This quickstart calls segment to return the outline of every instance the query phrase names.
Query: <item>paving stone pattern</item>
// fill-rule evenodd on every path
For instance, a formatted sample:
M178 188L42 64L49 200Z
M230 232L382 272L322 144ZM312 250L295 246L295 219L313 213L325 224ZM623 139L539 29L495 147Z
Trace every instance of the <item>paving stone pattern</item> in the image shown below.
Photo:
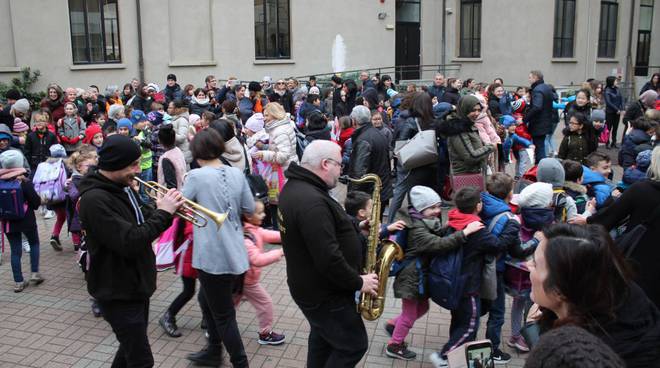
M0 272L0 367L73 367L78 368L109 367L118 345L109 325L101 318L95 318L91 312L89 298L81 269L75 264L76 257L70 239L62 232L63 252L55 252L49 244L50 233L54 220L43 220L37 214L41 243L40 271L46 280L42 285L29 287L21 293L13 293L13 282L9 259L9 246L6 242ZM253 309L248 303L243 303L236 314L251 367L305 367L309 326L304 317L291 298L286 282L285 260L264 269L262 281L274 300L275 330L286 334L287 342L279 346L262 346L257 343L258 322ZM185 357L188 353L197 351L205 345L205 338L200 328L201 314L196 298L186 305L177 318L184 337L171 338L164 333L157 320L182 288L179 278L170 270L158 274L158 288L151 300L149 338L157 367L186 367L191 366ZM400 301L393 298L390 290L385 314L378 321L365 323L370 339L369 349L359 367L431 367L427 356L447 341L450 319L449 313L433 304L428 314L418 321L406 339L412 349L418 353L417 360L408 362L390 359L384 355L384 346L389 339L383 328L387 319L395 316L400 310ZM508 367L523 367L525 355L518 355L505 346L504 350L515 355ZM29 255L22 258L24 277L29 277ZM508 338L510 325L507 316L502 339ZM226 357L224 366L231 366Z

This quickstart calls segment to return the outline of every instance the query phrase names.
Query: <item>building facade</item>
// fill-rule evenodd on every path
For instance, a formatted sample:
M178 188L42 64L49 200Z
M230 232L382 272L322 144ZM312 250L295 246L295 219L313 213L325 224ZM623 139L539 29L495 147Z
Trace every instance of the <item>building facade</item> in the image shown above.
M41 72L37 89L55 81L63 86L116 85L136 77L162 85L168 73L176 74L180 82L202 85L205 76L211 74L222 80L232 75L242 80L259 80L266 75L277 77L317 75L363 69L379 69L405 80L431 79L436 70L444 70L447 75L486 81L501 76L507 85L526 84L528 70L541 69L549 82L559 85L577 84L588 78L604 79L606 75L619 74L638 83L648 80L652 72L660 72L660 2L654 0L297 0L0 0L0 81L6 82L17 75L20 68L28 66Z

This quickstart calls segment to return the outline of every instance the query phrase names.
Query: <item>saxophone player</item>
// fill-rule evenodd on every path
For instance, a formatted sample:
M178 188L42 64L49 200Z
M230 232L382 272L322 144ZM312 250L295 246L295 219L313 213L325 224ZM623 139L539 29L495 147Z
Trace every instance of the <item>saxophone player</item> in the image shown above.
M341 169L340 147L331 141L315 140L305 149L300 165L292 164L286 172L288 181L280 194L278 214L284 252L287 262L287 280L292 297L302 311L310 325L308 345L307 366L311 368L322 367L354 367L366 352L368 347L367 335L363 321L356 308L355 291L377 295L378 279L375 274L360 275L362 260L361 243L350 219L341 206L327 192L337 185Z

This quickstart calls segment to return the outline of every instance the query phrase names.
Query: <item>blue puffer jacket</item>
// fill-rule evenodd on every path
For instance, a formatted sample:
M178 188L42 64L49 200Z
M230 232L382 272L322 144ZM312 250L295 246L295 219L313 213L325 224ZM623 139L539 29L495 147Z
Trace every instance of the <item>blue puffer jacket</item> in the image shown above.
M650 146L651 138L645 131L638 129L633 129L630 133L624 136L622 145L618 155L618 159L619 163L624 169L634 165L638 153L644 150L653 148ZM641 145L646 145L642 147L638 147Z
M617 184L617 187L624 190L633 184L640 181L646 180L647 176L646 171L641 170L636 167L631 166L625 170L622 179L622 181Z
M591 170L588 166L583 166L583 180L582 184L588 188L588 195L596 198L597 208L600 208L611 195L612 190L614 189L610 182L601 174Z
M513 214L509 216L500 216L490 233L501 239L507 239L506 249L509 254L511 252L516 253L520 246L520 239L518 235L520 228L519 222L515 220ZM483 206L480 216L487 228L490 228L492 222L500 213L511 212L511 208L507 205L505 201L486 192L482 192L481 195ZM504 272L505 264L505 257L499 257L497 263L497 272Z

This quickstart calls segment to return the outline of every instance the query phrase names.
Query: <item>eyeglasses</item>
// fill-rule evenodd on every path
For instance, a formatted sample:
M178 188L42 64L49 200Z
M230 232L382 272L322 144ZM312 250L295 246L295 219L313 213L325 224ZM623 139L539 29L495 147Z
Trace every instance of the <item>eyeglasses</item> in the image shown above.
M282 84L282 85L286 83L284 82L278 82L275 84Z
M325 160L332 162L337 165L340 166L341 166L341 162L338 161L331 158L325 158Z

